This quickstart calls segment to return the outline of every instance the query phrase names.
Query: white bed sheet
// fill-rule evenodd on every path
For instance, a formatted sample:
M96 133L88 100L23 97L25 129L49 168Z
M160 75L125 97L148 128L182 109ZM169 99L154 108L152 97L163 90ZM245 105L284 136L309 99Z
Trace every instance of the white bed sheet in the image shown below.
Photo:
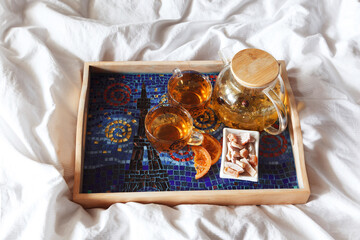
M33 1L17 0L1 0L0 5L0 232L0 239L360 239L360 156L360 2L355 0L341 1L300 0L288 1L180 1L140 0L136 1L94 0ZM230 46L239 49L253 47L264 49L277 58L285 60L297 102L301 104L300 116L307 169L311 191L309 202L303 205L247 206L182 205L171 207L161 205L132 203L116 204L107 209L85 210L71 200L75 151L75 134L82 68L85 61L168 60L217 60L219 48Z

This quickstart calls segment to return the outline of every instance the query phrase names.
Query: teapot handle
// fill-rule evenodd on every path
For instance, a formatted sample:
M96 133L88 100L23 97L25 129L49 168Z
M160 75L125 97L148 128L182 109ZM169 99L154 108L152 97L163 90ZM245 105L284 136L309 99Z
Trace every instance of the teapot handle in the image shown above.
M287 117L287 113L286 108L284 104L279 97L274 91L272 88L267 88L263 90L264 94L270 99L274 106L276 110L278 115L279 125L278 129L277 129L272 126L265 128L264 130L270 134L274 135L278 135L286 129L288 122ZM284 97L285 95L285 88L283 80L281 76L280 72L278 77L280 84L280 92Z

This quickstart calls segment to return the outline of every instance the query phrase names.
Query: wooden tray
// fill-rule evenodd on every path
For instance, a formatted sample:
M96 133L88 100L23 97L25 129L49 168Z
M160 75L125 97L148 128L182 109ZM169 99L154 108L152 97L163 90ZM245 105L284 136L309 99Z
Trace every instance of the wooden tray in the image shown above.
M89 62L84 65L83 81L78 114L76 145L75 174L74 181L73 200L87 208L100 207L107 207L114 203L131 201L145 203L157 203L169 205L186 204L208 204L231 205L247 205L252 204L256 205L267 204L297 204L306 203L310 194L310 190L306 172L301 130L295 101L286 72L284 61L280 61L282 69L282 76L288 92L289 98L288 109L290 137L297 177L298 188L292 189L256 189L236 190L198 191L171 191L149 192L121 192L99 193L81 193L82 187L87 117L89 102L90 77L92 73L110 72L115 73L169 73L176 67L183 69L192 69L200 72L207 73L219 72L223 66L222 61L195 61L151 62L131 61L129 62Z

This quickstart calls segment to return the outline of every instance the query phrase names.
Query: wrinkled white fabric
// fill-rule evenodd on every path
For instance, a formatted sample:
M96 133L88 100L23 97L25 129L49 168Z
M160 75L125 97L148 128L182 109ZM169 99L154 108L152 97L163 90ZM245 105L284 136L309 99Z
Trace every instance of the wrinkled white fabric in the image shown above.
M0 5L0 232L0 239L360 239L360 160L359 156L360 134L360 2L353 0L316 1L312 0L277 1L235 1L215 0L211 1L159 0L118 1L112 0L65 0L59 1L1 0ZM86 210L71 201L75 152L75 135L82 69L84 61L171 60L218 60L218 50L228 45L239 49L252 47L264 49L278 59L285 59L290 80L297 102L303 105L300 116L307 169L311 191L309 202L302 205L247 206L181 205L173 207L154 204L127 203L113 205L107 209Z

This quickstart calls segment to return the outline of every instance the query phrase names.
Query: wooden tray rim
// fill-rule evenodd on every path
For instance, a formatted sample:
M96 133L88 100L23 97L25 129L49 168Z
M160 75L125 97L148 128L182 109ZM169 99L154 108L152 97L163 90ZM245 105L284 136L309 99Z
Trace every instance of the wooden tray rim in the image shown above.
M306 170L301 129L295 99L288 79L284 60L279 61L282 70L281 74L288 92L289 102L288 106L289 128L290 135L299 187L298 189L258 189L236 190L213 190L181 191L157 192L133 192L129 193L125 192L99 193L80 193L82 182L82 171L84 156L86 126L87 122L86 114L87 115L89 91L90 87L89 79L91 71L98 72L108 72L165 73L170 72L176 67L183 69L191 69L203 72L219 72L222 68L224 64L220 61L132 61L114 62L110 61L90 62L84 62L83 79L79 102L76 137L75 168L73 194L73 201L78 203L86 208L103 207L105 208L114 203L137 202L144 203L156 203L169 205L186 204L206 204L229 205L255 205L278 204L299 204L306 203L310 195L310 190Z

